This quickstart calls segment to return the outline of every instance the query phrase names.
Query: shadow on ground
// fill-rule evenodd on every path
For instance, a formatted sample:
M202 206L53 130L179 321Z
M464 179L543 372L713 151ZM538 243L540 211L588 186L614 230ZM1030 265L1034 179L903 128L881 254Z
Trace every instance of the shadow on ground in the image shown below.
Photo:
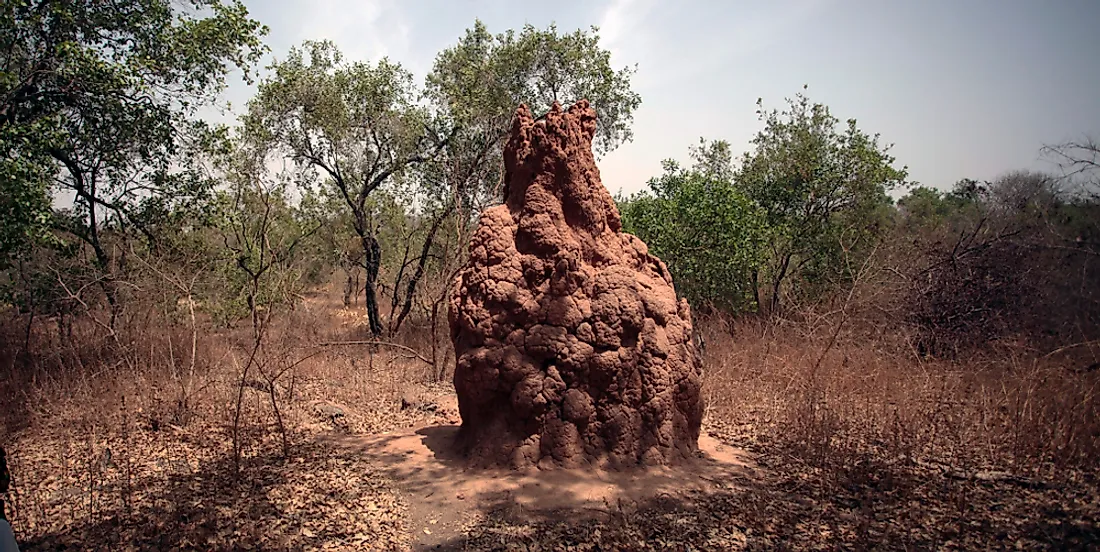
M93 519L77 520L19 541L23 552L42 550L308 550L401 549L405 537L400 504L381 478L362 459L315 447L299 449L289 462L273 454L251 458L238 477L229 458L206 464L196 473L174 473L162 481L152 481L130 490L134 508L107 509ZM19 529L19 519L12 522Z
M971 550L975 549L1096 550L1100 543L1095 487L1091 490L1049 489L1041 492L1001 484L957 481L873 465L857 466L843 473L805 472L798 465L769 465L770 477L753 483L675 495L663 495L624 505L603 518L571 512L533 518L507 504L494 505L464 534L440 545L437 550L865 550Z
M863 458L843 467L811 468L791 452L756 456L757 466L746 453L727 446L721 459L706 457L688 468L629 474L561 470L529 473L467 469L451 448L457 426L431 426L412 433L385 435L341 443L357 448L397 484L409 504L409 525L414 550L671 550L1014 549L1091 550L1100 546L1100 513L1095 482L1068 482L1031 487L1008 481L959 480L907 464L887 464Z
M95 519L70 520L62 526L38 530L21 544L24 550L399 550L703 550L964 550L977 549L1094 550L1100 547L1100 507L1095 480L1068 480L1031 487L1008 481L959 480L912 466L855 459L850 465L826 469L810 467L795 454L778 451L749 457L732 446L719 450L713 440L702 442L723 456L704 458L690 467L632 474L573 471L516 472L466 469L450 448L456 426L430 426L416 431L364 437L334 435L298 450L288 463L273 454L253 457L237 479L229 459L207 462L196 472L180 470L128 490L133 507L104 508ZM103 491L121 496L123 488Z
M688 500L691 492L707 493L733 485L746 485L755 478L754 469L742 451L720 445L712 439L703 439L704 454L687 465L632 472L613 472L597 470L534 470L523 472L511 470L469 469L452 448L458 425L438 425L411 431L371 436L333 436L331 444L340 449L358 451L395 483L408 504L408 519L414 550L434 550L465 538L469 527L484 519L489 512L510 511L515 518L534 523L581 517L602 520L610 519L624 508L658 498L667 502Z

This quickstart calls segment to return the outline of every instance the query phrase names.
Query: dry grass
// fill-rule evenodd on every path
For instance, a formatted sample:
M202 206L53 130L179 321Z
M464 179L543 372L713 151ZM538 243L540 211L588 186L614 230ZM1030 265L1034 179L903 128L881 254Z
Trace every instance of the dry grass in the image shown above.
M1057 478L1072 470L1093 471L1100 466L1100 373L1075 371L1050 359L1026 359L1008 349L997 357L951 362L923 359L895 343L862 341L858 336L842 337L829 349L829 335L815 335L799 325L740 322L730 326L713 321L703 324L709 346L706 357L709 418L714 427L796 451L814 465L845 464L858 457L872 456L893 461L939 462L964 470L997 469L1021 476Z
M1095 476L1100 460L1100 373L1071 370L1081 359L1038 358L1008 346L982 357L950 362L921 359L898 340L843 328L833 340L835 317L818 324L699 320L706 342L706 431L755 453L767 476L754 484L724 482L706 496L627 506L611 518L517 519L488 510L457 549L507 550L511 546L588 549L913 549L1028 548L1085 549L1100 544L1100 503ZM288 434L292 454L283 456L268 387L259 371L245 390L242 423L242 462L239 471L232 461L231 429L241 365L248 352L247 328L229 331L199 330L193 365L190 326L156 311L120 330L116 341L79 322L72 337L59 340L53 327L41 323L32 336L33 352L6 350L1 442L9 451L14 479L9 512L25 550L66 549L408 549L410 541L404 523L405 500L369 461L317 445L316 436L335 431L367 434L453 419L454 413L402 408L402 398L450 393L447 384L432 384L434 369L401 348L319 344L367 339L361 314L342 310L338 289L309 296L297 310L278 315L262 355L267 366L295 366L275 381L275 394ZM423 333L411 323L401 343L426 352ZM21 343L22 326L4 327L6 343Z
M1031 548L1086 549L1100 544L1100 499L1096 476L1100 461L1100 373L1077 373L1046 359L1026 360L1008 353L960 362L930 361L908 353L903 344L843 335L829 348L831 327L812 332L801 324L722 323L712 320L701 325L708 336L706 393L708 400L707 430L755 452L772 477L755 495L800 514L794 527L782 528L775 506L740 495L728 497L727 508L748 527L758 527L771 543L813 542L820 547L949 548Z
M279 315L259 356L268 367L295 366L275 380L275 395L291 444L291 454L284 458L265 371L256 370L246 379L241 422L242 459L239 471L232 460L232 427L241 368L250 351L248 328L221 331L199 328L194 365L190 356L190 327L151 313L152 322L119 327L117 344L95 328L76 323L72 336L59 341L55 329L43 323L32 337L34 355L16 351L7 363L0 442L7 448L14 476L8 512L24 550L50 550L68 547L106 549L405 549L409 540L402 529L402 502L367 461L321 448L314 441L315 436L331 431L369 433L427 423L436 413L402 409L402 398L411 393L432 393L423 385L433 370L399 351L361 346L321 345L362 339L361 316L339 309L339 295L326 292L312 295L297 310Z
M885 336L878 328L836 331L835 316L815 326L805 322L709 319L696 321L707 342L704 386L708 407L703 429L731 444L752 450L765 476L759 482L723 481L711 492L685 497L661 497L643 504L623 505L608 518L566 517L529 520L505 508L489 511L470 531L467 549L670 550L930 550L1018 549L1093 550L1100 545L1100 499L1096 477L1100 446L1097 387L1100 374L1071 371L1049 359L1033 359L1007 349L959 362L928 361L912 354L904 339Z

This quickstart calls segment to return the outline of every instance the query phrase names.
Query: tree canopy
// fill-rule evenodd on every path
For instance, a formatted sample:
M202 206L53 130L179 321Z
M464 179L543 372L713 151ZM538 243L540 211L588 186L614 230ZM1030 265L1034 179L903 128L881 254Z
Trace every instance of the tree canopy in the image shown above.
M444 220L455 213L466 219L499 194L501 153L516 105L523 103L545 111L554 102L589 98L601 116L597 146L608 151L629 138L632 113L641 100L629 87L630 70L611 71L608 52L598 46L598 35L581 31L562 36L553 25L543 31L527 25L521 33L509 32L493 37L479 20L455 46L440 53L423 90L417 87L410 72L386 58L377 63L347 62L332 42L307 41L271 67L272 75L263 81L244 121L245 139L274 145L298 165L332 187L334 195L343 199L362 247L367 311L374 334L383 330L377 298L378 279L385 254L370 199L386 188L409 199L424 227L421 246L406 253L396 273L394 304L402 303L390 329L396 329L412 307L412 297L427 268L433 242ZM404 301L398 299L398 287L406 289Z
M527 24L519 33L512 30L493 36L479 19L454 46L441 52L427 81L429 95L460 126L478 129L497 140L503 139L510 125L512 115L519 104L526 104L536 114L546 113L554 102L567 105L586 98L597 112L598 126L594 146L597 154L607 153L633 137L631 126L634 114L642 99L631 87L630 80L636 69L627 67L616 70L610 64L610 52L599 45L598 27L561 35L554 24L543 30Z
M648 182L648 189L619 202L625 231L636 235L648 245L650 252L665 260L674 276L677 291L696 306L732 311L755 309L750 276L758 264L764 233L762 213L733 183L729 143L701 140L700 146L692 151L693 166L685 169L673 160L663 161L664 173Z
M267 29L250 17L240 1L192 0L182 3L165 0L139 0L132 2L53 2L46 0L9 1L0 12L0 47L5 61L0 70L0 174L4 174L5 197L3 209L17 216L3 218L0 243L7 255L46 233L52 221L95 248L102 265L106 259L97 233L107 217L122 225L150 225L177 198L195 197L205 185L194 171L185 171L187 158L179 156L193 130L206 130L191 123L197 107L213 101L224 85L226 75L236 67L247 75L265 49L260 40ZM66 190L74 196L72 216L51 221L47 211L53 190Z
M768 309L779 309L784 284L792 277L819 279L842 278L845 264L842 257L868 245L881 231L888 220L889 191L907 184L907 167L897 168L889 146L881 144L879 135L869 135L859 128L855 119L848 119L843 127L826 105L813 102L803 93L789 100L786 110L764 110L762 100L758 102L758 113L765 126L752 141L753 150L745 154L734 178L739 189L763 210L769 245L764 277L771 290Z

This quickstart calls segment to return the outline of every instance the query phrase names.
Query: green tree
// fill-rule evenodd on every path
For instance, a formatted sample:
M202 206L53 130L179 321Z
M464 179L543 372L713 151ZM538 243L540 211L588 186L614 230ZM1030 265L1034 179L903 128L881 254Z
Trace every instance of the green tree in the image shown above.
M641 97L631 89L630 80L636 68L625 67L616 71L610 65L610 52L599 45L598 28L592 27L590 31L577 30L569 34L560 34L555 24L541 30L527 24L518 34L512 30L493 36L479 19L454 46L441 52L427 81L430 96L458 126L475 131L480 138L499 147L509 131L512 115L519 104L524 103L536 113L546 113L554 102L569 104L586 98L597 112L598 125L594 146L597 154L607 153L632 137L633 113L641 103Z
M24 256L34 244L47 242L51 236L49 232L51 208L49 194L49 188L54 172L50 159L44 153L44 145L35 142L44 138L35 127L40 125L17 126L0 122L0 270L8 268L15 259Z
M693 161L693 171L713 180L728 182L732 182L735 175L731 145L726 140L716 140L708 142L705 138L700 138L700 144L691 148L691 157Z
M976 203L983 200L988 197L990 183L987 182L983 183L973 179L961 179L955 183L951 191L946 194L945 198L959 205Z
M416 168L415 176L421 209L417 217L424 229L420 252L411 256L409 269L397 273L404 297L390 326L394 332L413 307L416 285L433 270L442 271L436 279L451 280L447 273L458 269L465 247L434 254L441 229L454 223L458 243L476 222L477 214L487 205L500 200L503 184L503 149L516 107L524 103L537 112L547 112L554 102L568 103L587 98L599 115L595 146L597 153L610 151L631 137L632 114L641 100L630 88L631 68L611 69L609 52L601 48L596 30L561 34L553 24L544 30L528 25L519 32L511 31L493 36L479 20L455 45L441 52L426 80L426 94L439 128L446 128L450 139L439 155ZM444 301L440 296L429 302L434 313ZM447 286L436 286L445 295Z
M758 113L765 126L752 141L755 150L746 154L735 178L738 188L762 209L769 234L767 256L762 275L771 292L767 305L769 312L778 311L783 287L793 277L808 285L850 277L845 267L858 265L858 259L851 258L878 236L888 223L890 200L885 192L906 184L907 167L896 168L888 146L879 144L879 135L869 135L859 129L854 118L842 126L825 105L812 102L801 92L782 110L764 111L762 100L758 101Z
M518 34L513 29L495 36L478 20L455 45L439 53L426 80L426 92L439 117L457 130L455 138L439 160L440 167L435 170L434 180L449 182L440 188L471 204L478 205L497 200L503 187L502 153L516 108L524 103L536 113L546 113L555 102L568 104L586 98L597 112L598 124L594 145L597 154L606 153L632 138L633 113L641 103L640 96L631 89L630 80L636 69L625 67L616 71L610 65L610 53L599 45L598 28L561 35L554 24L543 30L527 24Z
M673 276L678 293L698 308L715 308L730 311L746 310L755 307L750 275L757 266L764 233L762 214L731 182L732 166L728 143L721 141L709 142L701 140L700 146L692 151L693 167L685 170L672 160L664 160L664 174L649 181L647 190L619 203L625 230L639 237L649 246L650 252L666 262Z
M225 187L219 191L211 205L215 211L214 222L230 262L225 264L227 288L231 296L242 297L251 319L254 337L260 335L274 308L292 303L302 284L306 258L298 253L306 246L306 240L318 230L319 223L292 203L288 196L293 176L285 171L272 175L266 166L270 156L269 151L238 143L224 160Z
M110 254L102 232L109 226L140 229L149 238L162 213L206 195L211 183L189 164L188 139L209 130L192 123L196 108L213 100L223 87L225 76L234 66L247 72L264 51L260 39L267 29L248 17L247 9L237 0L190 0L183 4L168 0L139 0L123 4L111 2L25 0L7 3L0 10L0 47L5 59L0 74L0 173L5 177L3 209L22 215L2 220L4 252L18 251L19 243L43 234L49 190L59 189L72 195L74 204L69 216L54 218L53 223L90 247L104 293L112 308L112 322L118 307Z
M359 281L362 275L363 253L360 241L354 230L353 220L342 198L332 192L330 187L308 188L302 192L301 208L305 211L309 212L314 219L320 222L317 237L313 244L317 249L313 254L317 262L341 270L345 279L343 302L345 308L349 308L358 301L359 289ZM318 267L316 271L321 274L324 267Z
M988 194L988 187L975 180L964 179L957 182L951 191L945 193L933 188L922 186L915 187L897 201L898 214L906 232L936 235L957 234L962 227L977 220L983 207L983 203Z
M934 224L950 213L950 207L943 193L933 188L920 186L913 189L905 196L898 200L897 206L907 219Z
M286 152L299 166L320 172L325 182L345 202L363 251L365 300L371 331L377 335L383 331L378 305L377 288L382 259L375 205L370 200L377 190L405 176L409 168L437 156L449 138L434 131L427 110L416 104L417 95L411 75L398 64L385 59L376 64L344 62L341 54L332 42L307 41L300 47L291 49L286 60L273 64L272 76L260 84L258 94L250 103L244 126L250 140L272 144Z
M252 325L252 344L238 381L231 435L235 470L239 468L242 448L241 421L244 389L254 368L263 378L281 440L283 456L289 455L290 442L275 392L277 380L293 368L294 363L275 361L267 349L265 339L273 314L281 307L294 306L302 287L306 256L298 254L320 225L290 201L288 192L297 175L286 169L273 174L268 168L271 153L266 144L257 145L238 140L221 160L227 186L218 192L216 225L232 263L227 263L229 284L245 298Z

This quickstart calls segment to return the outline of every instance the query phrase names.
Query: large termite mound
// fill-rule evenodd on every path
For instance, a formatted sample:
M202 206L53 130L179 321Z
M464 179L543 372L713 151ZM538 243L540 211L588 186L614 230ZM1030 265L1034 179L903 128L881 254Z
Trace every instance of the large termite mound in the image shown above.
M615 469L639 465L673 464L696 453L703 408L700 392L701 365L693 343L690 310L686 301L677 301L670 273L639 238L622 232L619 212L600 179L591 148L597 115L584 99L565 111L558 105L537 122L525 105L518 108L505 152L505 204L485 210L470 244L470 259L456 279L448 316L457 359L454 380L462 421L457 447L473 465L527 468L597 466Z

